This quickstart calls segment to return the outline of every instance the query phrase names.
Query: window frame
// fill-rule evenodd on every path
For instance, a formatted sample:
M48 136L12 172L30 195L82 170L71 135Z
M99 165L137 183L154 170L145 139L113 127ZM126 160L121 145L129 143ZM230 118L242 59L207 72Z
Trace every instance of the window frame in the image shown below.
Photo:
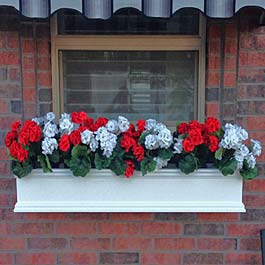
M202 122L205 118L205 81L206 47L206 19L201 14L199 20L199 35L62 35L58 34L57 15L51 16L51 60L52 82L52 96L53 110L57 116L64 112L64 101L63 80L61 72L63 68L62 65L62 56L60 56L61 51L68 50L96 50L100 51L104 50L149 51L198 51L198 65L197 78L198 82L197 99L197 105L195 109L195 118Z

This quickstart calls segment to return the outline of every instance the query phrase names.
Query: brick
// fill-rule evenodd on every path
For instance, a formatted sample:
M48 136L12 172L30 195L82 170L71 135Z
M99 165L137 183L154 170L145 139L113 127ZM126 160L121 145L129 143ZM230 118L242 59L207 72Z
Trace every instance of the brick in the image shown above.
M210 116L213 117L218 117L219 115L219 103L215 102L207 102L206 105L206 114L209 118Z
M259 251L261 249L261 245L260 238L244 238L240 239L240 250L251 251Z
M227 88L223 89L223 101L226 102L234 102L236 98L236 89L230 88Z
M255 45L256 49L260 50L258 49L264 50L265 44L265 35L255 35Z
M175 234L179 234L181 230L181 228L179 224L172 223L158 222L149 222L147 223L143 223L142 226L142 233L146 235L155 235L164 234L162 235L168 234L172 235Z
M24 56L22 61L23 65L23 68L24 72L26 70L34 70L35 64L35 60L33 56Z
M93 221L99 221L106 220L110 219L110 214L108 213L68 213L67 215L67 219L71 220L75 220L82 221L80 220Z
M4 161L0 161L0 175L1 177L6 176L10 176L11 172L10 167L10 162Z
M12 233L18 235L41 235L52 234L54 230L53 225L52 223L18 223L14 224L12 229Z
M16 117L0 117L0 129L4 130L8 130L10 129L10 125L14 122L18 120L18 118Z
M246 88L247 98L250 99L264 99L265 97L265 86L263 85L248 85Z
M21 238L11 238L4 237L0 238L0 248L1 252L3 250L7 251L8 250L21 250L25 249L26 245L25 239Z
M208 39L208 56L220 56L221 54L221 39Z
M55 264L62 265L73 265L71 264L80 265L91 265L98 264L97 261L97 254L95 253L74 252L63 252L58 254L58 262Z
M130 221L137 221L152 220L153 218L153 214L151 213L113 213L111 214L110 215L110 219L112 220L116 220L123 221L121 220Z
M247 49L255 49L255 36L250 34L242 33L240 34L240 38L239 42L240 48Z
M244 203L247 208L250 208L265 207L265 194L261 195L244 195L243 200Z
M7 101L5 100L1 100L0 98L0 112L1 114L5 114L9 113L9 105Z
M220 85L220 72L208 71L207 75L206 76L206 86L209 87L219 87Z
M34 265L38 264L39 265L43 265L54 264L56 260L56 254L54 253L20 253L16 254L16 264L23 265Z
M66 220L67 218L67 213L27 213L27 215L25 215L25 220L28 220L33 221L31 220L45 221L49 220L53 221L62 220Z
M239 66L247 66L248 64L248 52L240 52L239 57Z
M226 56L225 59L224 69L227 70L235 70L237 66L237 57L235 56Z
M9 194L13 193L16 189L14 188L16 188L15 183L15 179L9 179L1 178L0 181L0 192L8 192Z
M50 35L50 29L49 24L45 23L46 24L38 24L36 30L36 34L37 38L42 39L42 40L49 37Z
M110 239L108 238L75 238L71 240L71 245L72 249L81 250L106 250L110 249L111 243Z
M51 58L49 57L38 57L37 63L39 64L37 66L38 70L46 71L50 71L51 67Z
M19 57L17 52L13 52L9 51L11 52L0 52L0 65L18 65L19 63Z
M239 82L250 83L257 82L261 82L265 80L265 71L260 69L241 69L240 67L239 72Z
M145 253L143 254L142 255L142 263L140 264L147 265L180 265L181 263L181 255L176 253Z
M9 253L10 254L6 253L0 253L0 265L11 265L15 264L13 262L13 255Z
M17 33L15 32L11 34L10 35L10 31L7 35L7 47L13 49L18 49L19 47L19 38Z
M112 253L106 253L102 252L104 253L100 253L99 260L100 264L138 264L139 262L139 254L137 253L130 253L132 252L124 253L120 252Z
M207 59L207 69L210 70L216 70L221 69L221 58L220 56L212 55L213 56L209 56Z
M254 117L247 117L246 119L247 125L247 129L249 130L253 129L254 130L265 130L265 116L258 116Z
M10 198L11 196L7 194L0 194L0 207L10 207L12 206L12 202ZM0 233L1 235L1 230ZM0 226L1 228L1 224Z
M135 235L139 233L139 224L133 223L111 223L107 222L105 223L99 223L98 226L98 233L100 234L119 235Z
M265 224L242 224L236 223L238 224L227 224L227 235L230 236L259 236L260 232L261 229L265 229Z
M26 102L28 103L24 104L24 119L33 119L31 118L37 115L37 107L36 102ZM45 115L47 112L49 111L45 112Z
M219 97L219 88L207 88L206 91L206 100L207 102L214 101L218 101Z
M50 43L47 41L39 40L41 41L37 41L37 53L43 56L50 56Z
M226 39L225 42L225 52L226 56L228 54L236 55L237 51L237 40L235 39Z
M235 250L237 246L237 244L236 239L229 239L203 238L199 238L198 241L198 249L203 250L223 251L230 250Z
M195 247L195 239L189 238L157 238L159 239L155 239L155 249L160 250L193 250Z
M50 89L40 89L39 92L39 101L45 102L46 101L51 101L52 99L52 90Z
M264 222L265 220L265 209L248 209L246 213L245 214L241 214L241 221L255 222L257 221Z
M24 72L23 77L23 83L25 87L35 87L36 80L35 73L33 72Z
M22 52L25 53L29 53L33 54L35 49L35 42L33 40L27 39L23 39L22 42Z
M38 73L37 79L38 83L38 86L43 87L51 87L51 73L49 72L40 72L42 73Z
M254 180L244 182L244 191L249 192L264 192L265 194L265 179L252 179Z
M233 265L237 264L244 265L260 265L261 263L261 253L228 253L226 256L225 261L226 263L224 264L229 264Z
M67 239L63 238L29 238L28 241L28 245L29 249L42 250L52 250L56 249L57 250L61 250L66 249L66 248L68 244Z
M239 217L240 216L236 213L198 213L198 220L205 221L215 222L238 221Z
M52 111L52 104L50 103L46 103L48 104L42 104L38 105L40 106L40 115L44 115L48 112Z
M118 250L126 251L127 250L148 250L152 248L152 239L148 238L138 238L140 237L134 238L130 238L122 237L124 238L115 237L113 240L113 249Z
M223 254L219 253L191 253L187 254L184 254L184 264L188 264L190 265L195 264L210 265L223 264Z
M264 67L265 56L265 52L258 52L260 53L254 52L249 52L248 57L248 65L249 67L253 66L256 67L261 66L259 67Z
M185 224L184 227L184 234L187 235L224 235L224 225L222 224Z
M61 222L56 224L56 234L62 235L60 234L67 235L67 234L74 235L84 235L95 234L96 232L96 224L94 223L61 223Z
M0 236L6 235L10 234L10 225L6 223L0 223ZM4 194L0 194L0 196L2 195ZM1 200L0 203L1 205Z
M33 25L32 23L26 24L27 23L22 23L21 26L20 32L22 37L27 38L33 38Z
M13 101L13 99L10 103L11 107L11 112L17 114L21 114L23 109L23 104L21 100L17 100Z
M9 77L10 81L20 81L21 76L20 73L20 69L15 68L11 68L10 70L9 68Z
M6 48L6 39L5 34L6 33L2 32L0 34L0 48Z
M7 79L7 68L5 67L1 67L0 70L0 81L6 81Z
M237 24L235 23L227 23L225 26L225 34L226 38L237 38Z
M237 83L236 85L236 79L237 75L236 72L229 71L231 72L225 72L224 75L224 86L227 87L233 88L236 87Z
M220 37L222 33L222 25L219 24L209 23L208 34L208 39L211 39L220 38Z
M155 213L154 216L154 220L165 221L193 221L197 219L197 215L194 213Z

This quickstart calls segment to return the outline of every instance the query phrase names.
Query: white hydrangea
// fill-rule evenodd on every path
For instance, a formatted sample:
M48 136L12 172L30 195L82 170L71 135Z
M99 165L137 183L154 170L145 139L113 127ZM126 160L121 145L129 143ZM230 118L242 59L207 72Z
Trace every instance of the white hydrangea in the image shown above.
M164 160L159 157L152 158L154 159L152 160L156 161L157 165L157 169L161 169L165 167L167 167L168 163L168 161L171 159Z
M183 150L182 144L183 140L184 139L178 138L173 139L175 140L174 147L173 145L174 152L173 150L174 154L181 154Z
M93 139L93 132L90 131L90 130L86 130L82 132L81 135L81 142L86 145L89 145L91 142L92 137Z
M260 141L255 140L251 139L252 147L252 152L254 156L260 156L262 151L262 147Z
M48 112L45 117L46 120L50 122L54 121L56 117L55 113L51 112Z
M170 131L166 127L162 127L162 128L159 132L157 136L159 143L160 148L164 148L168 149L171 145L173 142L173 137Z
M96 140L94 136L93 136L90 141L89 148L90 146L91 151L95 152L97 149L99 145L97 140Z
M249 150L247 146L242 144L242 145L239 149L238 148L235 152L234 156L238 164L238 168L241 169L243 167L243 163L244 159L246 159L249 154Z
M149 131L155 128L155 127L157 123L157 121L153 119L150 119L146 120L146 122L145 129Z
M32 118L32 122L33 120L37 125L41 126L44 125L45 121L43 117L34 117L36 118Z
M63 134L70 134L74 129L74 125L72 121L71 120L71 116L68 114L65 113L61 115L61 119L59 120L59 124L60 132Z
M130 125L130 123L127 118L123 117L124 116L119 116L118 119L118 125L119 129L121 132L125 132L129 129Z
M111 156L113 151L116 146L117 142L117 137L115 134L111 133L104 127L100 127L96 132L96 136L95 138L99 143L101 150L103 150L103 155L107 156L105 157L109 157Z
M45 155L51 155L56 149L57 151L58 145L57 140L54 138L45 137L43 141L42 142L42 153Z
M109 120L107 124L106 125L107 130L112 133L117 133L119 129L119 126L117 121L115 120Z
M55 137L55 136L58 132L58 130L57 125L51 122L47 122L44 127L43 129L43 133L45 137L49 137L50 138Z
M157 149L159 146L159 141L157 135L150 134L146 136L145 141L145 145L147 149L152 150Z
M256 160L253 154L251 153L250 152L246 159L248 164L250 168L255 168L256 164Z
M167 129L166 125L162 123L157 123L153 128L153 129L155 133L159 133L161 131L165 129Z

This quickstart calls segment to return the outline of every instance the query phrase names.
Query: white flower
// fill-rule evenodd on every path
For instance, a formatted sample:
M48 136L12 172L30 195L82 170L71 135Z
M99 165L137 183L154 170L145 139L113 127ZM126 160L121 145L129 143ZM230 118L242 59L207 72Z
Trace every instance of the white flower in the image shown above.
M145 129L150 131L151 130L155 127L157 123L156 120L152 119L150 119L146 120L146 122Z
M92 137L89 145L91 150L94 152L96 151L99 145L97 140L93 137Z
M157 123L153 128L155 133L158 133L163 130L167 128L166 125L165 125L162 123Z
M93 132L90 131L90 130L86 130L82 132L81 135L81 140L83 144L88 145L89 145L93 136Z
M45 117L46 119L47 120L51 122L55 120L56 116L53 112L48 112Z
M44 136L47 137L51 138L55 136L58 132L58 130L57 125L51 122L47 122L44 127L43 132Z
M32 118L32 122L33 120L36 124L41 126L44 125L45 120L44 119L43 117L34 117L36 118Z
M255 140L251 139L252 145L252 152L254 156L260 156L262 151L262 147L260 141Z
M62 114L62 117L59 122L60 131L63 133L70 134L74 129L74 125L71 120L70 115L68 117L68 114Z
M159 157L152 158L154 159L152 160L156 161L157 165L157 169L162 169L162 168L167 166L168 165L168 161L171 159L164 160Z
M109 120L107 124L106 125L107 130L112 133L117 133L119 129L118 122L115 120Z
M158 138L160 148L166 148L166 149L170 147L173 142L173 137L170 131L171 130L168 130L165 126L158 134L157 138Z
M127 118L123 117L124 116L119 116L118 119L118 125L119 129L121 132L125 132L129 129L130 125L130 123Z
M155 135L150 134L146 136L145 141L145 145L147 149L152 150L156 149L160 146L159 145L158 137Z
M183 150L182 144L183 140L184 139L179 138L175 138L176 141L173 147L174 151L172 151L176 154L181 154Z
M250 168L255 168L256 164L256 160L253 154L251 153L250 153L247 158L247 162Z
M47 137L42 141L42 153L45 155L51 155L55 149L56 151L58 147L58 145L57 140L55 138L51 138Z
M61 113L61 120L67 119L71 121L71 115L67 113L63 113L62 115Z

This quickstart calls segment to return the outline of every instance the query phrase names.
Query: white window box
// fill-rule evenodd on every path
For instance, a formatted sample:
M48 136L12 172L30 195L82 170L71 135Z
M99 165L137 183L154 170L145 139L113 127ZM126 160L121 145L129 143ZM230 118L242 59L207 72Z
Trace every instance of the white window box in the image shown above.
M33 170L31 174L21 179L17 179L17 202L14 211L17 212L244 212L245 208L242 202L242 178L237 174L230 176L223 176L217 169L201 169L192 174L185 175L176 169L165 169L143 176L139 173L129 179L122 176L116 176L109 170L91 170L88 176L84 178L80 177L74 177L69 169L55 169L53 173L46 174L39 170Z

